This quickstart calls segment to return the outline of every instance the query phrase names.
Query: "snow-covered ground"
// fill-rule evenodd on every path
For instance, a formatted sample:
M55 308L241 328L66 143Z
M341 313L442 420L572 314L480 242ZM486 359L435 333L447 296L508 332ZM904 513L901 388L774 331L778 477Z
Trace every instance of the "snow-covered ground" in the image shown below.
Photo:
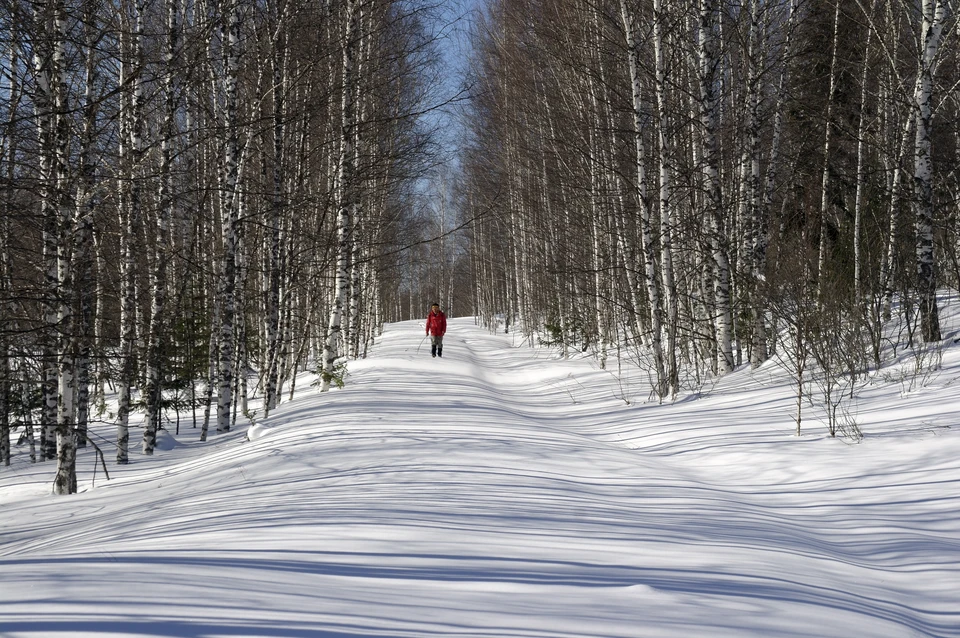
M134 455L129 467L110 466L110 482L99 469L93 490L94 459L88 450L80 456L81 495L51 497L52 463L30 465L20 449L11 468L0 468L0 636L352 637L530 637L639 638L960 636L960 345L945 351L942 372L928 377L889 370L861 389L854 416L865 436L861 443L826 437L824 425L807 420L802 437L794 436L794 401L786 372L774 363L738 371L670 405L649 404L641 373L611 374L587 359L562 361L549 351L514 346L512 335L492 335L466 319L451 320L443 359L431 359L418 322L390 325L368 359L350 363L346 388L321 395L303 379L295 396L247 434L247 426L200 444L189 427L150 458Z

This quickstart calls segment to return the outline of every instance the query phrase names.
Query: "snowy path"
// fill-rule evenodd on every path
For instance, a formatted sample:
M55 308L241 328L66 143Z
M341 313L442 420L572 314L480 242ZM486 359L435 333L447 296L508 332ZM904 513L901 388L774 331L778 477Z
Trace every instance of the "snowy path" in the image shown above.
M787 437L790 396L769 371L765 388L752 375L734 375L708 397L667 406L626 404L632 389L584 361L558 361L458 320L451 322L443 359L431 359L417 322L390 326L368 360L351 363L347 388L321 395L305 387L269 419L251 443L238 431L201 445L187 429L174 449L114 470L114 480L70 499L45 496L50 470L20 463L0 473L0 637L76 636L467 637L863 637L960 636L960 443L956 432L851 445L815 437ZM88 488L93 457L86 457L81 482ZM932 415L957 422L956 405Z

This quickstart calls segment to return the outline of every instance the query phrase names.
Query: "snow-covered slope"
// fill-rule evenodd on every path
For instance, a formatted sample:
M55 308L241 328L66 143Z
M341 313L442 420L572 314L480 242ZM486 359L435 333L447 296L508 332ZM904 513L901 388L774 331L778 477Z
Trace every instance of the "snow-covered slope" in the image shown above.
M368 359L350 363L346 388L321 395L302 380L295 396L261 424L199 443L189 428L151 459L137 455L92 485L94 457L81 455L81 495L49 496L53 464L29 465L21 452L11 468L0 468L0 637L54 636L477 637L867 637L960 636L960 354L960 348L946 351L943 372L905 394L903 384L878 376L861 393L855 418L866 436L860 444L826 437L823 426L808 421L802 438L794 436L793 399L785 372L774 364L735 372L698 394L669 405L648 404L642 374L600 371L590 360L560 361L547 351L514 346L511 335L493 335L463 319L451 321L443 359L430 359L418 322L390 325Z

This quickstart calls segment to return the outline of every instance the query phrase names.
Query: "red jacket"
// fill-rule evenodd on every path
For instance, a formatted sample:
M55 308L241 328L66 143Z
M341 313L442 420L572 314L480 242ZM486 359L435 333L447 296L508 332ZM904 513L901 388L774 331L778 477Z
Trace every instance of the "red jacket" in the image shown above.
M445 334L446 328L446 316L441 310L435 313L431 311L428 315L426 325L426 334L429 335L441 337Z

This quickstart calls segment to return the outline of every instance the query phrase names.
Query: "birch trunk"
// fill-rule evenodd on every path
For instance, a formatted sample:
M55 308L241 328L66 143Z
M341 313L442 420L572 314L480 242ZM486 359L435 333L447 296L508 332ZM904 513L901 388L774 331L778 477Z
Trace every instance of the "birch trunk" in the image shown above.
M596 336L598 348L598 357L600 368L605 370L607 355L607 344L604 313L605 303L604 281L601 275L604 270L603 249L601 237L602 231L600 222L601 210L599 187L600 179L598 174L600 169L597 153L598 148L597 136L591 125L587 151L589 164L588 168L590 175L590 204L589 213L591 221L591 237L593 249L591 254L594 289L592 304L596 323ZM594 83L590 81L590 98L594 99ZM594 101L591 115L596 118L596 105ZM523 276L522 269L517 277Z
M131 408L131 393L136 371L137 305L136 292L136 266L137 238L142 216L140 165L143 153L142 118L144 99L144 91L141 73L143 66L143 3L133 2L131 18L127 5L123 7L124 26L121 35L121 87L133 86L121 92L120 133L119 155L122 164L119 188L121 219L120 247L121 257L121 367L118 391L117 434L117 464L127 464L129 457L129 416ZM133 29L126 27L132 17Z
M10 415L13 411L10 357L11 353L6 338L0 337L0 465L9 466L11 459L10 436ZM6 295L9 291L6 282L8 278L8 272L7 247L5 241L0 246L0 257L3 261L0 265L0 295ZM0 222L0 232L7 230ZM0 311L6 313L7 309L3 307Z
M56 183L57 163L56 132L57 124L53 74L55 39L53 35L56 6L49 4L35 8L34 18L40 37L34 48L34 63L37 87L34 99L39 148L39 170L41 215L43 222L43 267L45 279L44 298L44 317L45 327L42 339L42 387L43 403L40 426L40 460L50 460L56 457L56 430L58 405L57 310L57 287L58 283L57 244L59 234Z
M356 0L347 0L345 7L345 38L342 60L343 76L339 166L337 175L336 194L338 207L337 228L337 261L333 300L327 327L322 356L321 392L327 392L334 377L339 344L342 336L342 320L350 284L350 265L353 248L353 228L356 191L355 176L355 128L357 124L357 98L355 90L356 79L355 75L359 43L359 13Z
M240 10L238 0L231 0L225 5L221 5L221 18L226 24L222 35L224 76L222 85L224 96L223 119L226 136L223 164L223 177L221 189L222 240L223 248L221 276L218 295L220 303L219 343L219 370L216 431L229 432L231 425L231 413L234 380L237 265L239 214L238 187L240 158L238 110L239 106L238 83L240 48Z
M854 259L854 296L855 304L860 307L862 299L862 250L861 246L862 226L863 192L865 181L865 168L866 104L868 97L868 71L871 63L873 29L868 27L861 74L860 110L858 118L857 137L856 184L854 202L854 222L853 237Z
M823 162L821 180L820 227L818 255L817 287L817 298L819 304L823 299L824 291L823 287L826 276L825 272L829 248L828 241L828 235L830 211L830 166L833 125L833 106L835 101L840 11L840 1L836 0L832 33L828 91L823 148Z
M350 358L358 358L360 350L360 335L362 328L361 310L366 292L363 287L364 256L363 243L363 235L366 231L366 209L369 204L359 186L361 181L362 125L365 119L367 102L364 98L362 83L364 79L364 69L369 58L372 41L369 31L368 16L363 3L359 2L356 7L358 28L356 36L358 40L354 74L354 107L356 114L353 129L354 140L353 144L355 179L357 192L354 196L353 227L350 266L350 281L347 338L347 353Z
M765 172L760 214L760 225L757 232L757 239L754 249L755 278L759 280L763 277L766 268L769 228L774 191L776 184L777 170L780 160L780 149L783 127L787 85L792 48L792 37L797 9L800 0L791 0L788 17L785 27L786 31L779 60L781 67L773 107L773 126L771 143L769 151L767 168ZM754 318L758 322L754 331L754 339L764 339L764 344L754 343L754 352L766 352L765 324L762 315ZM756 360L751 362L755 368L760 362Z
M278 379L280 348L280 294L281 284L282 216L285 205L283 172L284 168L285 103L287 89L286 64L287 53L285 31L281 23L284 9L278 8L276 1L270 4L274 33L272 57L273 89L273 172L272 176L273 186L270 214L270 243L267 267L267 291L265 324L267 345L265 358L267 363L264 404L264 418L276 407L278 402Z
M943 0L922 0L922 16L920 65L914 91L914 102L916 129L914 167L914 179L916 218L917 289L922 337L926 343L941 340L937 299L937 279L934 246L934 209L932 147L931 141L933 90L933 72L941 42L946 10Z
M899 143L895 143L894 154L892 160L885 160L888 176L888 224L886 240L886 247L881 265L880 276L880 288L883 294L882 314L885 319L890 320L893 296L894 269L899 238L902 195L902 185L904 172L903 165L909 143L914 134L916 118L912 112L908 115L905 127L900 133Z
M134 369L133 352L135 333L135 305L134 254L133 245L136 230L133 211L130 202L125 178L121 176L118 187L118 195L120 215L119 225L120 267L120 328L121 338L118 386L117 434L117 464L128 464L130 393ZM121 162L125 165L122 170L132 176L129 142L125 139L129 124L129 98L122 96L119 154ZM121 64L121 79L125 75L126 62Z
M671 385L669 375L665 365L662 338L662 308L659 277L656 271L656 249L653 235L645 163L642 88L640 75L641 53L636 33L634 17L628 7L627 0L620 0L620 10L626 38L629 74L631 83L635 170L636 174L636 193L640 209L641 244L644 266L644 279L651 322L651 337L650 344L654 359L653 363L656 380L654 390L658 397L663 398L669 393Z
M563 196L563 188L559 187L560 201L557 210L561 211L560 217L556 215L551 198L551 183L547 166L548 153L545 146L541 159L541 168L543 184L543 206L549 220L557 219L562 223L553 223L549 225L552 250L548 253L552 260L550 265L555 274L554 278L557 312L557 319L561 341L562 355L565 360L569 357L569 333L570 319L568 311L567 296L568 278L561 274L566 269L564 257L568 252L567 234L569 227L569 210ZM538 83L540 97L547 122L550 140L556 140L557 137L552 107L542 83ZM636 338L640 339L641 330L638 325ZM556 154L555 146L551 145L551 154Z
M0 194L0 279L0 313L5 319L13 316L13 305L11 299L13 264L10 246L12 223L12 187L14 183L17 148L16 138L17 108L21 98L21 87L17 74L11 72L4 77L8 100L8 109L0 143L0 166L6 169L3 174L7 184ZM0 463L9 467L11 458L10 437L10 416L18 406L14 396L13 372L11 344L6 331L0 331ZM7 58L7 69L17 69L21 63L19 55L20 35L17 27L11 23L9 30L9 47L6 52ZM10 331L16 326L9 326Z
M200 441L206 441L209 433L215 393L218 389L220 357L222 298L218 295L223 279L222 273L224 265L221 253L216 260L210 260L208 270L209 274L204 283L207 291L217 290L208 296L210 327L208 343L205 386L202 399L204 408L199 437ZM199 87L195 92L197 127L214 126L219 116L212 106L213 97L219 93L220 84L215 71L214 41L219 36L223 41L223 9L216 16L211 9L199 3L195 5L195 19L200 28L206 31L205 54L202 60L203 67L199 75L207 81L202 84L208 88L208 95ZM219 198L210 198L205 204L205 213L216 222L209 227L209 233L217 232L214 228L218 222L220 236L224 233L222 202L223 196ZM210 145L199 146L196 166L197 170L196 181L199 186L207 177L202 170L218 160L211 159ZM213 243L213 239L206 235L202 225L198 239L197 253L201 251L204 243ZM221 191L224 177L221 165L218 177Z
M10 362L12 353L6 336L0 333L0 465L9 466L11 458L10 435L10 416L13 412L13 397L11 377L12 369ZM7 238L9 237L9 226L5 214L0 216L0 299L9 299L10 287L10 269L11 263ZM7 317L11 316L9 302L3 301L0 306L0 315ZM0 149L0 165L6 161L4 149ZM4 201L2 204L5 209L8 202Z
M56 434L57 468L53 489L56 494L73 494L77 492L75 423L76 417L75 392L74 386L77 349L76 321L73 302L76 295L72 240L74 216L67 199L69 134L67 118L69 113L68 92L64 68L66 27L66 12L62 2L54 2L51 37L52 57L50 87L53 91L55 166L56 183L55 191L57 215L57 310L59 337L57 428Z
M751 0L749 7L749 20L747 107L745 133L747 138L743 180L745 195L743 202L745 208L744 223L747 228L746 237L747 241L743 253L745 270L748 275L748 302L751 326L750 362L753 367L757 367L767 358L765 317L766 311L765 298L758 289L763 273L763 252L761 248L766 226L762 204L762 184L760 159L762 79L765 69L764 61L766 53L763 49L761 39L762 26L758 0Z
M175 58L179 33L177 0L167 0L167 49L165 54L166 74L164 81L164 116L161 135L161 158L156 226L156 247L153 272L151 279L151 307L148 349L146 357L147 374L146 397L146 410L142 443L142 454L153 455L162 413L162 361L165 342L165 319L167 296L167 281L169 225L174 216L172 166L175 108L173 63Z
M719 99L717 95L717 84L721 61L717 44L716 28L719 17L719 0L700 0L700 11L698 33L699 79L701 145L701 163L704 182L705 205L709 228L709 242L713 261L714 273L711 284L713 296L713 311L716 335L716 367L718 374L723 375L733 370L732 335L732 318L730 298L730 268L724 228L724 209L720 176L720 162L717 137Z
M99 101L93 93L99 82L97 51L97 17L93 3L88 3L86 7L84 32L86 55L83 114L83 131L80 145L79 162L80 172L76 196L76 220L74 258L76 272L78 357L77 361L76 418L76 438L78 447L86 447L89 409L90 357L93 326L93 306L96 301L93 268L95 246L93 233L96 202L96 168L92 156L96 135Z
M679 308L673 263L673 159L668 133L670 129L667 101L667 76L668 70L665 58L665 37L664 26L668 16L662 5L662 0L654 0L653 40L654 45L655 84L658 131L660 242L660 266L663 290L666 330L665 363L666 380L672 397L679 393L679 376L677 358L677 335L679 319Z

